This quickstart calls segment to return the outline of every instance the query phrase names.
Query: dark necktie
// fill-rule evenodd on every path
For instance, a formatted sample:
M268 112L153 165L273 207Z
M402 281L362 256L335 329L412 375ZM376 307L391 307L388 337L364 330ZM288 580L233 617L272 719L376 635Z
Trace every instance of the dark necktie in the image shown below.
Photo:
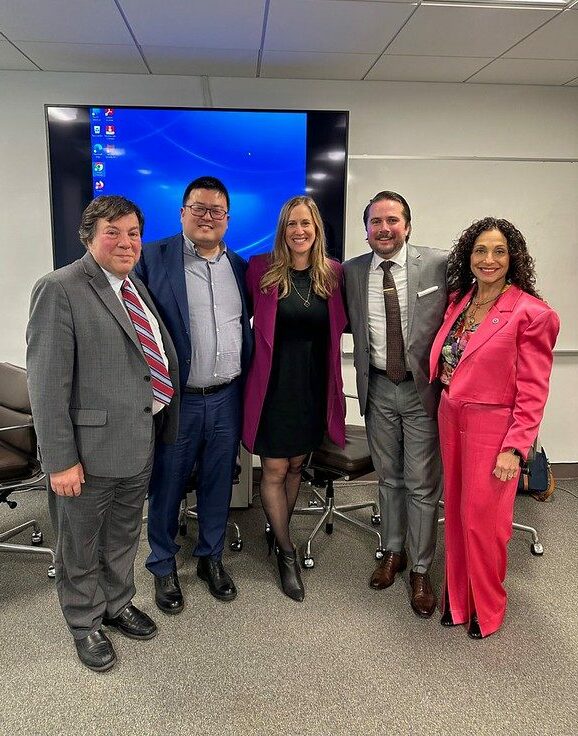
M395 283L391 273L392 261L382 261L380 266L383 270L383 292L386 316L386 376L397 385L406 379L406 368L404 350L404 345L399 302Z
M169 374L162 357L150 324L139 298L130 282L126 279L121 286L121 294L129 315L135 329L149 367L151 378L151 385L154 398L162 404L169 404L174 393L174 389Z

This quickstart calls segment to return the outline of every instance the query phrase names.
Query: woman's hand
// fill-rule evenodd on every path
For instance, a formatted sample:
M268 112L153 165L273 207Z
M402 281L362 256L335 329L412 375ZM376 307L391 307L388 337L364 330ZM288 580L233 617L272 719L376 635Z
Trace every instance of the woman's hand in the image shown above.
M498 453L495 467L493 473L498 479L504 482L510 480L516 476L520 467L520 460L519 456L509 451Z

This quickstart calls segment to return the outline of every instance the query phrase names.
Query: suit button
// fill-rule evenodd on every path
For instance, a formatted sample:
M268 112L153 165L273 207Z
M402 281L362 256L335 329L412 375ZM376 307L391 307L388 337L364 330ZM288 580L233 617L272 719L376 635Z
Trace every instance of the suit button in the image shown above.
M366 347L365 350L366 353L369 353L369 348Z
M151 376L149 375L145 375L144 377L144 381L146 382L150 382L151 378Z
M148 406L144 408L144 412L146 413L150 413L152 412L152 408Z

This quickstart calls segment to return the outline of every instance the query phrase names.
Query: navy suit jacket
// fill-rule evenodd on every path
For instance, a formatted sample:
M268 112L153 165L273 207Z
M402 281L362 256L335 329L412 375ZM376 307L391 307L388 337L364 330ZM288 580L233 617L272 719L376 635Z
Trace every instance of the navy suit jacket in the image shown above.
M183 237L181 233L168 238L143 245L141 257L135 269L136 275L144 282L173 341L178 356L180 385L185 388L189 376L191 357L191 345L189 311L184 268L183 247ZM242 349L241 362L242 376L246 375L252 353L253 339L250 323L250 313L245 281L247 262L228 248L226 254L230 261L242 301Z

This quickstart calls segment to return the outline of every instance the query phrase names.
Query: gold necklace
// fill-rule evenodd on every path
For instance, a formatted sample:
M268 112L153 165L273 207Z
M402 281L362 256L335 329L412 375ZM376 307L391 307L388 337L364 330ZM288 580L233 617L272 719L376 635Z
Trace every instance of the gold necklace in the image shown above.
M469 330L474 326L475 322L475 316L479 308L496 300L509 288L509 284L505 284L497 295L487 300L481 302L472 297L472 301L474 308L467 318L467 324Z
M309 284L309 288L306 299L304 298L297 288L293 280L293 276L290 276L290 280L293 288L303 303L305 308L309 308L311 303L310 299L312 287L312 279L310 278Z

